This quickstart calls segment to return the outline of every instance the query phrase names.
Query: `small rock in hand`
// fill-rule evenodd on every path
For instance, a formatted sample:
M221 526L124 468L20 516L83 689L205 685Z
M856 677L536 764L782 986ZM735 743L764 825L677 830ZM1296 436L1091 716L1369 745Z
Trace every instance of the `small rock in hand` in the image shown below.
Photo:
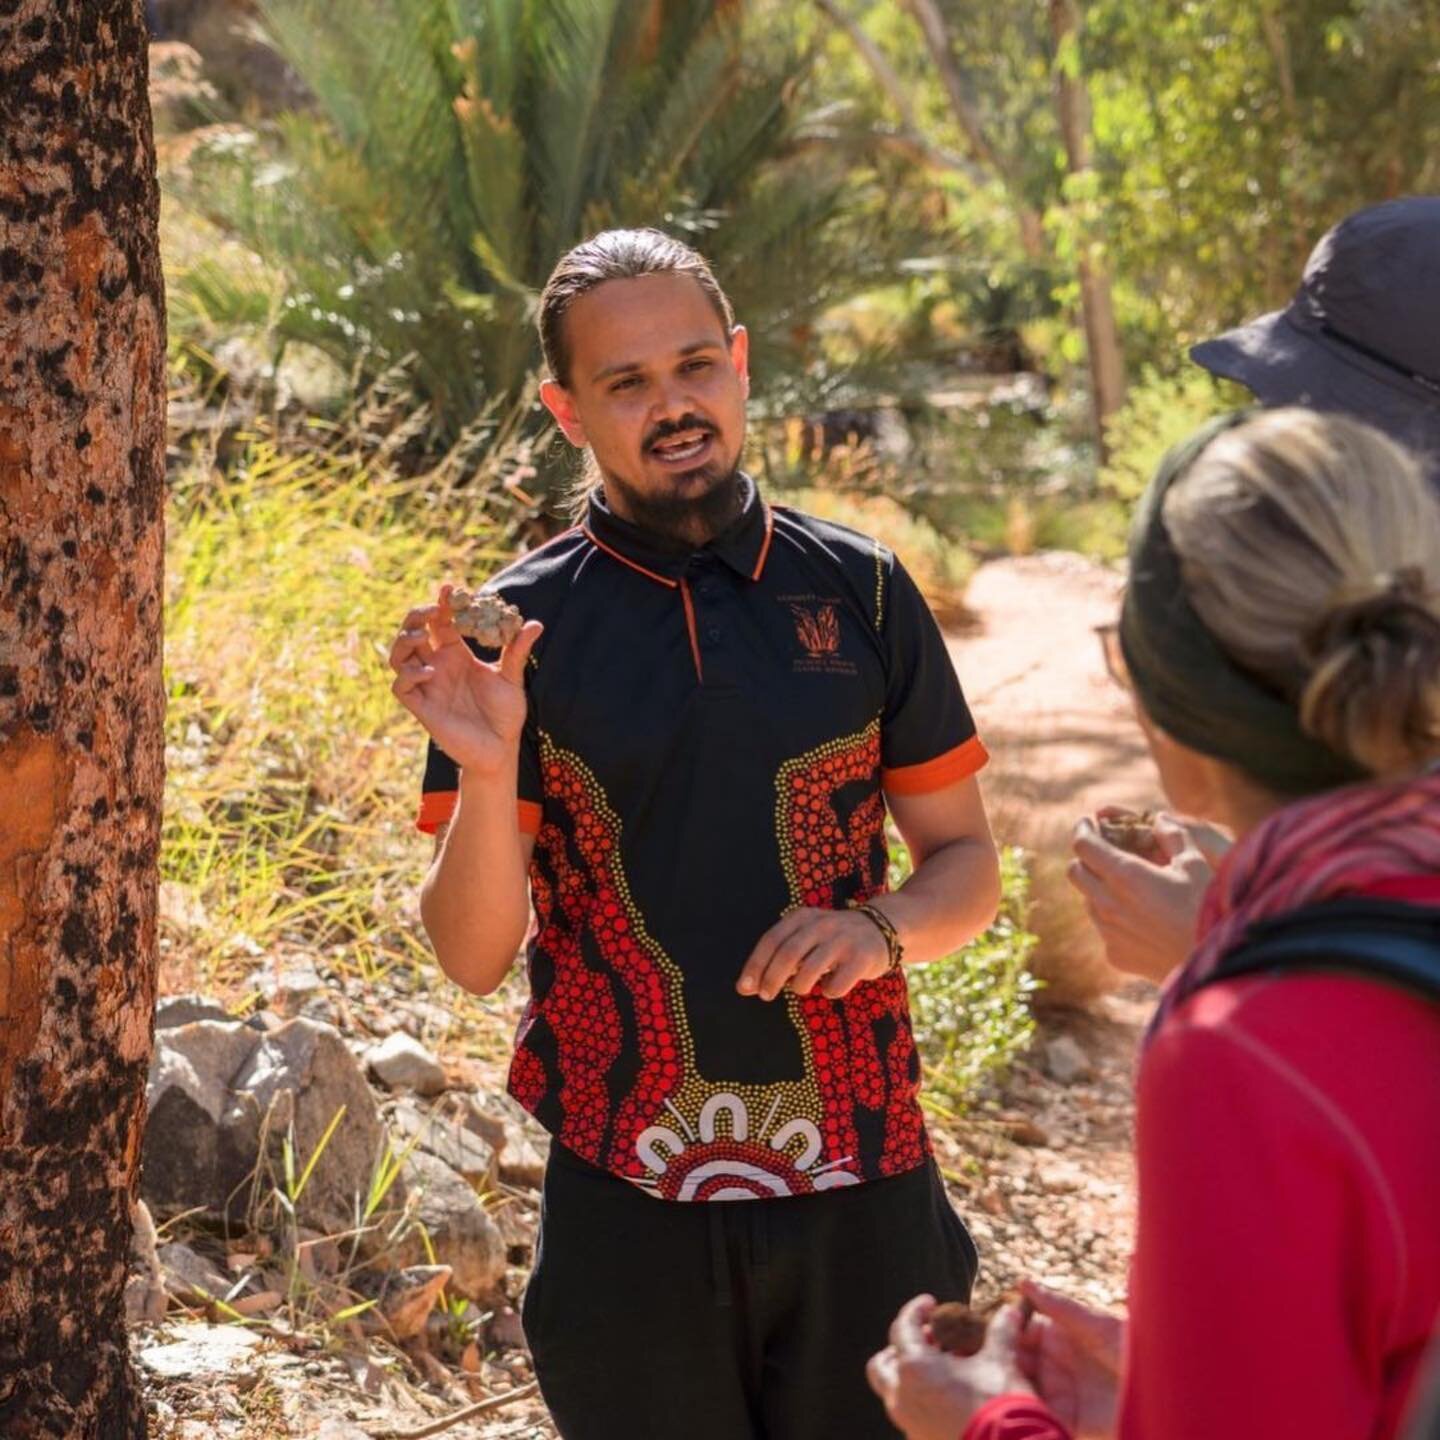
M984 1347L987 1331L987 1320L960 1302L948 1302L936 1306L928 1321L932 1342L940 1349L961 1357L974 1356Z
M519 610L494 594L476 594L458 587L451 591L449 601L454 623L461 634L473 639L486 648L499 649L510 643L519 633L524 623Z
M1110 814L1098 817L1096 823L1102 838L1112 846L1155 863L1164 863L1165 857L1154 831L1156 816L1153 812L1112 811Z

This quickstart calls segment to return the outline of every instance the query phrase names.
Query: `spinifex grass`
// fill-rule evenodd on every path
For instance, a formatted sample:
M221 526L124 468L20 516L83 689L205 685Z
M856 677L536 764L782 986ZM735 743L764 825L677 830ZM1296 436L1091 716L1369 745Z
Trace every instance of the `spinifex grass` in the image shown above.
M413 921L413 899L429 848L412 827L424 741L418 725L393 699L385 656L408 608L431 599L445 577L477 582L504 560L495 521L454 493L435 495L425 479L399 480L345 457L316 451L289 453L257 436L228 474L197 464L173 490L168 547L167 683L169 698L167 803L162 868L172 909L183 912L177 954L200 983L224 990L257 955L297 949L373 980L397 964L413 965L427 953Z

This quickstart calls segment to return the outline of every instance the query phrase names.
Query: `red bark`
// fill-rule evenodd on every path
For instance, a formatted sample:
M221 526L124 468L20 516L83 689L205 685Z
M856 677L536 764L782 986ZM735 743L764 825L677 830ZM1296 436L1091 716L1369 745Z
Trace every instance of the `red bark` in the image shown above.
M163 776L163 693L160 650L165 377L164 303L157 244L158 197L146 83L146 33L141 0L0 0L0 1432L7 1436L143 1436L144 1408L127 1353L122 1292L142 1137L156 970L156 886Z

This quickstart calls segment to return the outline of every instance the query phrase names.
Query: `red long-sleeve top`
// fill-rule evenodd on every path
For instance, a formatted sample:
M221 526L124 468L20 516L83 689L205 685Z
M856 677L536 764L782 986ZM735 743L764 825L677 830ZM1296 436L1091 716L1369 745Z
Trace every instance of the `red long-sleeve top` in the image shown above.
M1177 1010L1145 1054L1137 1085L1139 1224L1132 1272L1119 1440L1276 1440L1386 1440L1397 1433L1429 1337L1440 1319L1440 1007L1402 989L1351 976L1293 975L1220 982L1199 992ZM974 1415L962 1440L1069 1440L1062 1424L1032 1397L1006 1396Z

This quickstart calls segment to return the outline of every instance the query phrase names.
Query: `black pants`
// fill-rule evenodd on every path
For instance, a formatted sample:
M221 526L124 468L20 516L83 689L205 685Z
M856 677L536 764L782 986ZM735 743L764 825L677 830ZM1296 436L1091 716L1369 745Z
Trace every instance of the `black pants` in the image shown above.
M951 1207L933 1163L895 1177L803 1197L685 1204L656 1200L556 1145L546 1174L538 1261L524 1300L523 1318L541 1389L564 1440L894 1440L895 1433L863 1375L866 1359L885 1344L889 1324L902 1303L923 1290L945 1299L968 1300L977 1267L976 1247Z

